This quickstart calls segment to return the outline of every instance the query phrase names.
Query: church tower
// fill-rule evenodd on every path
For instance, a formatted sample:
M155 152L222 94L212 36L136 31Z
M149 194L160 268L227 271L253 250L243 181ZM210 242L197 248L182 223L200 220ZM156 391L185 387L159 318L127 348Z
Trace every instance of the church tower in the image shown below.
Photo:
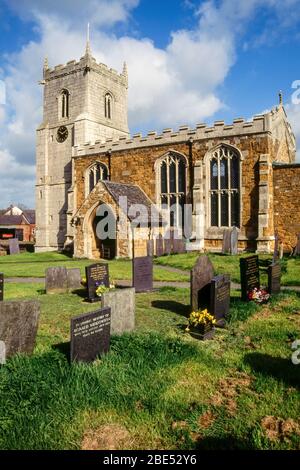
M103 64L98 64L92 55L88 38L85 54L78 62L74 60L69 62L65 65L58 65L50 70L47 59L44 63L42 84L44 88L43 121L37 130L36 157L36 218L37 222L36 235L36 252L61 250L65 244L68 233L72 233L72 228L67 226L70 213L68 205L68 198L72 185L72 147L99 140L104 141L108 138L116 138L120 136L129 137L127 114L128 77L126 63L121 74Z

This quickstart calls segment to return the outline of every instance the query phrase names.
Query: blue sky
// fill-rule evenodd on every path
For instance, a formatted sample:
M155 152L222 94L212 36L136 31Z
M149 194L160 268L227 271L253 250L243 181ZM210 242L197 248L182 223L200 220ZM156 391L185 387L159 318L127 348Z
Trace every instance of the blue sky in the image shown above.
M6 103L0 106L0 163L1 207L13 202L22 202L34 208L35 142L35 129L41 121L42 89L36 84L41 77L43 58L47 55L51 66L82 56L85 44L86 24L90 21L93 54L97 59L121 71L124 59L129 65L129 123L131 132L158 130L187 123L192 126L199 122L211 123L215 120L224 120L229 123L236 117L250 118L254 115L270 109L278 103L278 92L282 89L287 112L297 138L300 138L300 105L291 103L292 83L300 78L300 0L126 0L0 0L1 33L0 38L0 75L6 86Z

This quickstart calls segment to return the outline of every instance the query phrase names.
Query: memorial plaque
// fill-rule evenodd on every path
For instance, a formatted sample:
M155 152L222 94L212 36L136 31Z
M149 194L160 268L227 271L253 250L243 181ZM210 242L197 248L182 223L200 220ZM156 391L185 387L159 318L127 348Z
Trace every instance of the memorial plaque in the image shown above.
M230 243L231 241L230 251L231 255L237 255L238 253L238 231L237 227L233 227L231 230L231 236Z
M46 269L46 273L45 286L47 294L51 294L66 293L68 290L68 278L67 269L64 267L54 267Z
M99 356L108 352L110 345L111 312L109 307L75 317L71 319L71 346L70 350L71 356L71 362L93 362Z
M200 309L210 309L211 300L210 299L210 295L211 281L214 276L214 269L212 264L209 258L205 255L200 257L199 257L195 265L191 271L191 279L190 283L191 289L191 307L193 311Z
M40 312L40 304L36 301L4 301L0 303L0 341L5 342L6 358L8 358L18 353L32 354L35 346L36 337Z
M4 297L4 274L2 273L0 273L0 301L3 301Z
M70 291L80 289L82 288L81 281L81 273L79 268L73 268L67 270L67 283L68 291Z
M225 229L223 233L223 234L222 253L225 254L230 252L231 248L231 229Z
M156 238L156 256L159 257L163 256L164 252L164 241L161 235L160 236Z
M16 238L12 238L14 239L9 239L9 254L11 255L15 255L20 253L19 244L19 240Z
M229 312L230 300L230 275L225 274L214 277L211 282L211 300L210 313L216 317L217 322L217 326L225 326L226 317Z
M148 257L143 257L133 258L132 262L133 278L133 286L136 292L142 292L151 291L153 288L153 262L152 257L146 256Z
M260 288L259 264L259 260L257 254L249 257L240 259L240 268L241 282L242 300L248 301L248 295L251 290L255 288Z
M102 263L92 265L85 267L86 273L88 300L91 302L99 301L102 299L96 295L96 291L99 286L102 285L109 287L110 283L109 282L109 271L108 264Z
M274 263L268 267L268 292L271 294L276 294L280 292L281 288L281 267L279 263Z

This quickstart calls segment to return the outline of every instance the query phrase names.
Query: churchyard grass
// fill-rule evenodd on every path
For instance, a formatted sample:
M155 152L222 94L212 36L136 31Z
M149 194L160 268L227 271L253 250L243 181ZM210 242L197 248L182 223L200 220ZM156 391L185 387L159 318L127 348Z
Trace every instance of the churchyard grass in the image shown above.
M218 329L213 341L202 342L194 339L184 332L189 311L189 290L165 287L150 293L137 295L136 329L134 333L112 338L111 351L107 356L90 365L69 365L66 354L69 338L69 319L77 314L93 310L95 306L83 302L82 298L75 294L44 295L43 284L5 284L5 299L35 299L41 301L41 316L35 352L31 357L20 356L9 360L5 366L0 368L0 449L65 449L92 448L93 442L103 449L300 449L299 417L300 413L299 367L291 363L291 342L300 337L300 297L298 293L285 292L272 298L271 303L264 306L240 302L238 291L233 291L228 329Z

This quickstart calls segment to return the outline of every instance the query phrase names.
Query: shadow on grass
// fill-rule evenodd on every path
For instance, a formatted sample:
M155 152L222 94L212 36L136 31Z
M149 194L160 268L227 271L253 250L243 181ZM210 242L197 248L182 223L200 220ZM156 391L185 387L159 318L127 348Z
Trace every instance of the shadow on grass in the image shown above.
M71 292L71 293L78 296L79 297L83 299L86 299L87 297L87 290L85 289L76 289Z
M70 364L70 342L63 342L65 343L61 343L55 344L51 346L54 351L57 351L65 357Z
M169 300L156 300L151 303L152 307L163 310L167 310L185 317L188 317L190 312L190 306L175 301Z
M264 375L265 376L272 377L280 381L283 381L287 386L291 386L300 389L300 366L297 366L292 363L291 359L286 359L279 357L274 357L266 354L256 353L246 354L244 359L245 363L249 365L253 371Z

